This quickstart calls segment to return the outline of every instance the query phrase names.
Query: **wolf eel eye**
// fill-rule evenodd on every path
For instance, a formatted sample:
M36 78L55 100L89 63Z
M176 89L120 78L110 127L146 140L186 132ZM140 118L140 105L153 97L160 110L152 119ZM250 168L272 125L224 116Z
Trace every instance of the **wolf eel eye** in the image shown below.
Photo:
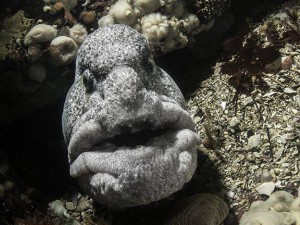
M87 93L88 91L88 93L93 91L94 87L94 78L92 74L88 71L84 71L83 75L82 76L82 80L84 87L85 85L86 91Z

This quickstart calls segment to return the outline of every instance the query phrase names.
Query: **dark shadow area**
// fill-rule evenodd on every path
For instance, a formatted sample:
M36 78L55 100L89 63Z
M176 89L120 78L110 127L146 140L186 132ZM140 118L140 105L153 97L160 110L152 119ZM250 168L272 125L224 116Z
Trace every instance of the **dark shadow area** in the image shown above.
M204 80L208 78L212 71L211 66L213 66L212 60L211 58L205 59L201 58L191 57L192 53L189 48L183 48L185 49L180 49L166 55L156 58L155 59L156 64L168 73L175 81L183 93L186 98L187 98L198 88L200 83Z
M20 178L30 186L34 187L45 193L46 195L59 196L68 191L73 184L71 177L69 175L69 169L66 146L65 146L61 130L61 120L64 98L61 98L57 103L48 105L40 109L21 118L1 129L1 146L3 153L7 155L9 164L13 167L17 174L18 178Z

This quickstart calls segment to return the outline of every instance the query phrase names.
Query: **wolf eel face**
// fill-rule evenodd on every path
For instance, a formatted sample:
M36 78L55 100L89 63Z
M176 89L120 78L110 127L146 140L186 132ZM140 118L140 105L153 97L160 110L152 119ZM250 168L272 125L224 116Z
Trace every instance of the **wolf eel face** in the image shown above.
M147 204L168 196L182 188L183 184L190 180L195 170L197 162L196 146L200 140L195 132L193 123L184 107L184 99L178 87L166 72L156 66L152 58L146 39L136 31L124 25L113 25L99 29L87 37L79 50L76 65L76 74L74 84L70 89L66 99L62 121L64 138L68 146L68 152L71 176L78 179L81 186L86 192L98 202L119 207L123 207Z

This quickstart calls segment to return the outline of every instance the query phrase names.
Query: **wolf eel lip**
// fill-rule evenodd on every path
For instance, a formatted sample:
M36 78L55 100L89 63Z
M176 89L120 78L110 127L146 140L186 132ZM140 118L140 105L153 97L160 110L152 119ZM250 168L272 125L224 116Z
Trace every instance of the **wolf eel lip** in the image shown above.
M119 149L139 149L142 145L130 146L118 146L111 142L111 140L118 136L123 135L122 133L112 133L103 128L99 122L94 119L92 119L83 123L75 129L72 133L68 148L69 158L70 163L74 163L72 162L84 159L80 156L85 153L92 155L92 152L98 151L96 152L101 155L101 151L105 151L105 154L112 154ZM172 136L172 138L177 138L176 134L182 130L186 130L186 143L188 143L188 139L193 139L199 142L198 136L194 133L195 129L194 124L188 113L177 104L170 102L161 102L161 109L159 115L148 115L143 118L143 121L147 120L152 122L151 130L159 131L157 137L152 137L145 141L144 147L149 150L149 149L160 148L160 147L156 140L160 137L167 137ZM130 126L132 133L125 135L129 138L137 138L136 134L143 129L135 127L136 122ZM181 151L189 150L190 146L187 144L186 148L182 145ZM75 177L80 174L74 171L70 173ZM106 148L109 144L110 148ZM195 144L195 141L191 141ZM168 142L173 142L173 140Z

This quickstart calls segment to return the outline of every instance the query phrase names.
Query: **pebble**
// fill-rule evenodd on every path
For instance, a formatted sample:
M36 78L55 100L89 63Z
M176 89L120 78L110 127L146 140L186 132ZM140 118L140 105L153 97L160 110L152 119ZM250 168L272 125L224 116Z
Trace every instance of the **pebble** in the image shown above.
M285 92L283 93L292 94L296 93L298 92L288 87L286 89L285 87L283 91Z
M275 189L275 183L273 182L266 182L264 183L263 183L256 188L256 189L260 195L265 195L270 196L272 194Z
M226 193L227 197L228 197L232 199L234 198L235 194L236 193L230 190Z
M248 143L246 149L249 150L256 148L260 143L260 134L256 134L258 135L254 135L250 137L249 136Z
M246 159L250 162L255 162L256 157L255 157L253 153L249 153L248 152L247 157Z
M240 122L238 118L236 117L232 117L229 123L229 126L233 128L236 127L239 123Z
M273 178L271 173L267 170L264 170L261 176L261 182L263 183L267 182L271 182Z

